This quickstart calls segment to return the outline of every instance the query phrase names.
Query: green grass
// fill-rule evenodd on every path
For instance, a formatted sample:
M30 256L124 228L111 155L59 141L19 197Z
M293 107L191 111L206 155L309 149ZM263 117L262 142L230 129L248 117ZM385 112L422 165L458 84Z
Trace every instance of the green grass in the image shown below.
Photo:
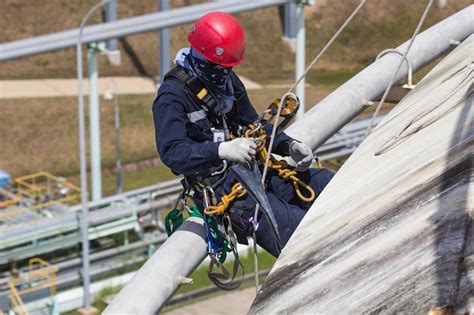
M4 169L15 177L43 170L54 174L66 176L77 174L79 170L79 161L77 102L76 97L60 97L56 98L16 99L0 99L0 133L2 137L0 160L0 169ZM155 145L153 121L151 110L153 95L129 95L120 97L121 115L121 134L122 164L157 157ZM113 103L101 100L101 140L102 168L114 167L115 161L115 143L114 110ZM88 109L86 105L86 123L88 120ZM89 135L86 142L89 143Z
M199 288L205 287L211 285L211 283L207 275L208 266L201 266L188 277L193 279L193 285L183 285L178 289L177 294L190 292ZM262 251L258 253L259 269L262 270L271 268L277 259L267 253ZM241 261L244 267L245 274L250 274L254 272L253 254L249 248L249 252L246 257L241 257ZM232 269L233 261L227 261L225 264L226 267L231 273Z
M53 98L19 99L0 99L0 133L2 137L0 160L0 169L4 169L15 177L41 171L47 171L56 175L73 176L79 173L79 160L77 114L77 100L74 96ZM155 142L154 129L151 107L154 95L125 95L120 97L121 115L121 138L122 160L123 164L157 157ZM102 165L103 169L115 166L115 144L114 111L112 102L101 100L101 143ZM250 99L260 112L266 109L272 100L282 96L287 89L265 89L249 91ZM306 96L309 106L331 91L328 87L336 79L332 78L327 80L329 85L306 89ZM155 174L149 174L144 173L135 175L136 179L150 182L147 178ZM88 118L88 110L86 105L86 122ZM162 172L157 170L160 176Z
M132 172L127 172L123 173L123 191L127 191L136 189L176 178L176 176L164 165L156 166ZM110 176L103 176L103 189L104 195L110 195L115 194L116 190L116 178L115 174Z
M307 74L306 78L306 82L315 85L317 89L322 87L326 89L331 89L331 90L336 88L348 80L353 76L354 76L355 72L347 71L318 71L312 70Z

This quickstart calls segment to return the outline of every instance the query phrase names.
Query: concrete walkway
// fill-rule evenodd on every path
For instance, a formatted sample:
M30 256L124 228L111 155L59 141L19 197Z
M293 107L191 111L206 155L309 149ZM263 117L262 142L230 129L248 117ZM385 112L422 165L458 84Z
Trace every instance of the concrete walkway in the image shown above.
M43 79L39 80L0 80L0 99L25 98L77 96L77 79ZM153 94L157 91L155 84L151 79L143 77L103 77L99 79L99 92L102 96L106 91L114 92L115 91L119 94ZM262 89L261 85L246 78L239 76L248 90L257 89ZM86 78L83 83L83 90L85 95L88 95L89 90L88 87L89 84Z
M170 311L163 312L163 314L172 315L196 315L200 314L211 315L234 315L247 314L255 297L255 288L249 288L240 290L218 295L218 296L186 306Z

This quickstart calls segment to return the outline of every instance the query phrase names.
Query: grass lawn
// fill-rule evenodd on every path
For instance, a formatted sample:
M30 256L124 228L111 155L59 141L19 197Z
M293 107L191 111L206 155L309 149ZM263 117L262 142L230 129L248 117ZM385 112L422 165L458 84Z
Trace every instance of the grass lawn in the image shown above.
M141 169L131 172L122 172L122 179L123 191L128 191L140 188L176 178L176 176L164 165L157 165L159 166L148 167L145 169ZM103 175L102 180L103 196L108 196L116 194L117 181L116 174L112 175ZM74 184L80 187L80 176L75 175L68 177L68 180ZM90 192L91 187L90 182L88 186Z
M0 169L4 169L15 177L44 170L56 175L73 176L79 172L78 153L77 101L75 97L59 97L57 98L18 99L0 99L0 133L2 137L2 142L0 148ZM155 145L153 120L151 110L151 105L154 95L126 95L120 97L121 115L121 133L122 163L128 163L157 157ZM102 168L114 167L115 162L114 108L112 102L102 100L100 109L101 121L101 136ZM266 109L272 100L282 96L287 89L277 88L248 91L250 98L259 111ZM306 97L309 107L331 91L324 85L307 88ZM88 115L88 109L86 105L86 120ZM89 135L86 140L89 144Z
M2 137L0 160L0 169L4 169L15 177L43 170L58 175L67 176L79 173L79 162L77 108L77 101L75 97L61 97L57 98L13 99L0 99L0 133ZM154 139L154 134L151 110L152 95L129 95L120 97L122 126L121 131L122 162L126 163L156 157ZM100 113L101 117L101 138L102 166L105 168L113 166L115 158L114 117L114 110L112 102L101 101ZM88 110L86 105L86 120L88 115ZM89 135L85 139L89 144Z

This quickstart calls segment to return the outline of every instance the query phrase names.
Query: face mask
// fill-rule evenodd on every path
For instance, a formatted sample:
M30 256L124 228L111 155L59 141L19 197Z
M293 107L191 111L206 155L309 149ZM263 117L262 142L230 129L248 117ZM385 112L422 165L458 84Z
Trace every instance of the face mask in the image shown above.
M190 62L194 70L199 77L221 88L225 88L228 78L228 76L232 69L232 67L227 67L215 64L209 61L195 50L191 48Z
M204 57L193 49L185 48L178 52L175 63L191 71L195 75L199 77L215 97L217 101L217 106L213 110L219 114L226 114L232 109L234 100L234 92L232 82L229 77L232 67L226 67L215 64L209 61Z

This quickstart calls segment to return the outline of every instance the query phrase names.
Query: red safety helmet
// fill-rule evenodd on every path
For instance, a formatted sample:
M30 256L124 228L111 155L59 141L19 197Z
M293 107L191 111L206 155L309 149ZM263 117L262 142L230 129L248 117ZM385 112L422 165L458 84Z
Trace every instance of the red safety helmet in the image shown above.
M188 34L188 41L190 45L210 61L219 65L229 67L238 65L242 62L245 48L245 34L243 29L238 20L228 13L222 12L211 12L203 16L196 21L192 29Z

